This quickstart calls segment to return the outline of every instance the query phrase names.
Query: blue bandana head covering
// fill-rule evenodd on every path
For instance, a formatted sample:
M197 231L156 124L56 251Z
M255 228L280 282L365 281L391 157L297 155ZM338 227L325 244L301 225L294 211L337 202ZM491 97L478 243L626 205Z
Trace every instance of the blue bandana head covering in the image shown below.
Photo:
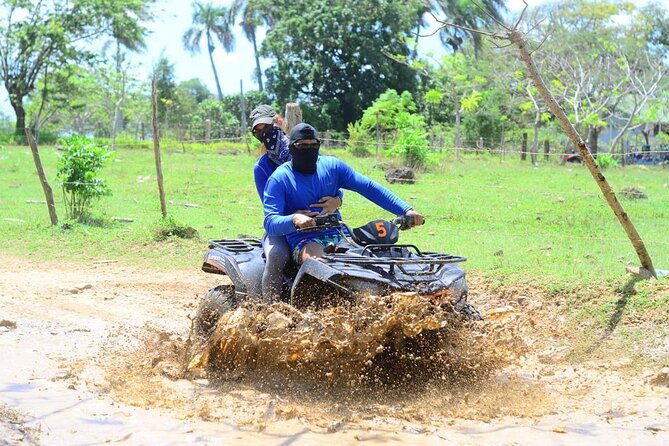
M272 126L262 133L261 140L265 147L269 158L278 165L282 164L290 159L290 155L288 145L288 139L279 127Z

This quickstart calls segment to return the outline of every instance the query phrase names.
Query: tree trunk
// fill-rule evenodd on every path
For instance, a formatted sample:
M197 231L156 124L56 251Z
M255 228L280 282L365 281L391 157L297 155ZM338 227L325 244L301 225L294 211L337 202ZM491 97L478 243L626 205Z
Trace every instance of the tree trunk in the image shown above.
M295 103L289 103L286 105L285 120L285 133L289 134L293 127L303 121L302 113L299 104Z
M641 238L626 212L618 200L614 192L601 172L590 152L588 147L569 120L567 116L550 92L544 82L532 58L526 42L522 34L516 29L512 29L508 36L512 43L517 46L521 57L527 69L529 74L548 107L553 113L563 129L578 150L586 166L597 183L605 198L627 234L637 254L642 265L653 277L657 277L652 261Z
M460 146L461 142L460 140L461 134L460 136L461 128L461 112L462 108L460 106L459 101L456 102L455 126L455 156L456 160L459 160L460 152Z
M222 100L223 96L216 68L214 63L213 56L213 52L215 48L210 34L207 32L207 39L209 56L212 69L214 76L217 89L218 99Z
M44 192L51 222L53 226L58 226L58 220L52 190L48 182L45 174L43 168L36 143L29 128L25 128L25 134L33 156L36 169Z
M263 92L263 88L262 73L259 61L259 56L257 48L257 43L256 41L255 28L252 32L252 40L256 65L256 72L257 80L260 92Z
M152 79L152 119L153 135L154 155L157 174L157 178L162 217L167 218L167 212L163 181L160 147L160 140L158 124L158 108L157 106L158 102L155 75Z
M588 126L588 145L593 156L596 157L598 150L598 137L601 130L597 127L593 126Z
M26 126L26 112L23 103L23 96L19 96L17 93L9 92L10 103L15 113L16 118L15 133L16 138L18 142L26 141L26 136L25 132Z
M538 137L539 129L541 125L541 112L537 109L535 113L535 116L533 132L533 140L530 152L531 154L531 161L534 166L538 165L537 159L538 147Z

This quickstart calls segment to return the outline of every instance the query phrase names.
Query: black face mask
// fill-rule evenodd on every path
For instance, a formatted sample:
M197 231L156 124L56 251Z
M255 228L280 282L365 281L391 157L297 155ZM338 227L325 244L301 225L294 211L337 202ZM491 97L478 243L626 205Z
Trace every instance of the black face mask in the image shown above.
M319 145L297 149L292 145L289 149L292 160L293 168L298 172L305 174L315 174L319 150Z

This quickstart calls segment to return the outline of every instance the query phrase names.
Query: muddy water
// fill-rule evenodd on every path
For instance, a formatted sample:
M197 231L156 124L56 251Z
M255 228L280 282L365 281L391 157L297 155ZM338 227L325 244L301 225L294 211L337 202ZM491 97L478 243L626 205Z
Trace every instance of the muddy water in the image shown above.
M364 296L353 306L342 306L302 312L286 304L246 304L224 315L220 320L209 342L196 354L189 367L206 369L211 377L228 380L250 376L279 376L287 382L312 380L326 387L351 392L377 390L384 392L396 388L410 387L415 384L435 381L462 385L482 381L522 353L523 347L515 338L499 337L493 329L485 336L485 324L465 323L458 315L433 304L414 293L400 293L389 296Z
M0 258L0 323L0 369L0 434L0 444L218 444L222 443L307 444L334 442L343 444L403 442L414 444L669 444L669 389L649 385L642 372L635 370L623 353L603 360L571 360L560 353L568 343L560 316L542 304L542 296L526 296L517 300L490 294L473 296L486 318L485 324L459 325L450 318L430 314L408 296L393 302L378 300L359 312L297 315L284 308L251 308L218 326L218 340L207 347L188 345L189 320L202 290L216 284L195 270L157 273L114 265L49 264ZM218 362L222 375L212 383L206 369ZM402 342L402 336L431 341L425 345ZM203 367L186 371L187 364L197 356ZM485 288L474 280L470 288L476 291ZM343 357L355 358L349 366Z

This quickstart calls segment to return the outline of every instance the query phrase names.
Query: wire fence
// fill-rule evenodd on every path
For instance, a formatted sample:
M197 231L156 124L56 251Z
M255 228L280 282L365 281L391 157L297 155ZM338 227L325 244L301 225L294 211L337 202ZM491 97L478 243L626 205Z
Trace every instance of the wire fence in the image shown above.
M464 154L494 154L502 157L509 156L534 156L538 158L563 157L569 157L579 154L574 150L567 150L571 143L565 138L559 138L553 135L548 139L552 140L547 151L543 138L539 141L537 146L533 146L532 141L517 135L510 137L503 136L498 139L485 138L469 139L462 137L458 149L453 142L448 144L444 135L431 135L428 146L430 152L440 152ZM207 138L201 137L181 138L165 137L161 142L165 146L178 145L184 147L189 144L196 144L215 145L223 143L235 143L252 146L257 143L250 133L238 134L237 135ZM628 141L627 147L623 152L617 151L612 154L617 157L636 157L638 161L644 159L651 160L669 161L669 144L661 144L657 141L653 147L635 144L631 146ZM397 147L396 138L389 138L383 137L358 140L354 143L374 154L392 149ZM348 149L350 140L342 137L330 137L331 132L321 132L321 141L324 148L329 149ZM149 133L149 139L135 139L129 143L125 134L120 134L114 144L115 148L135 148L146 145L151 147L153 143ZM423 148L426 144L403 144L402 148L409 150ZM15 127L0 126L0 134L11 134L15 131ZM53 131L49 133L65 136L70 135L71 131ZM610 153L604 145L598 153Z

